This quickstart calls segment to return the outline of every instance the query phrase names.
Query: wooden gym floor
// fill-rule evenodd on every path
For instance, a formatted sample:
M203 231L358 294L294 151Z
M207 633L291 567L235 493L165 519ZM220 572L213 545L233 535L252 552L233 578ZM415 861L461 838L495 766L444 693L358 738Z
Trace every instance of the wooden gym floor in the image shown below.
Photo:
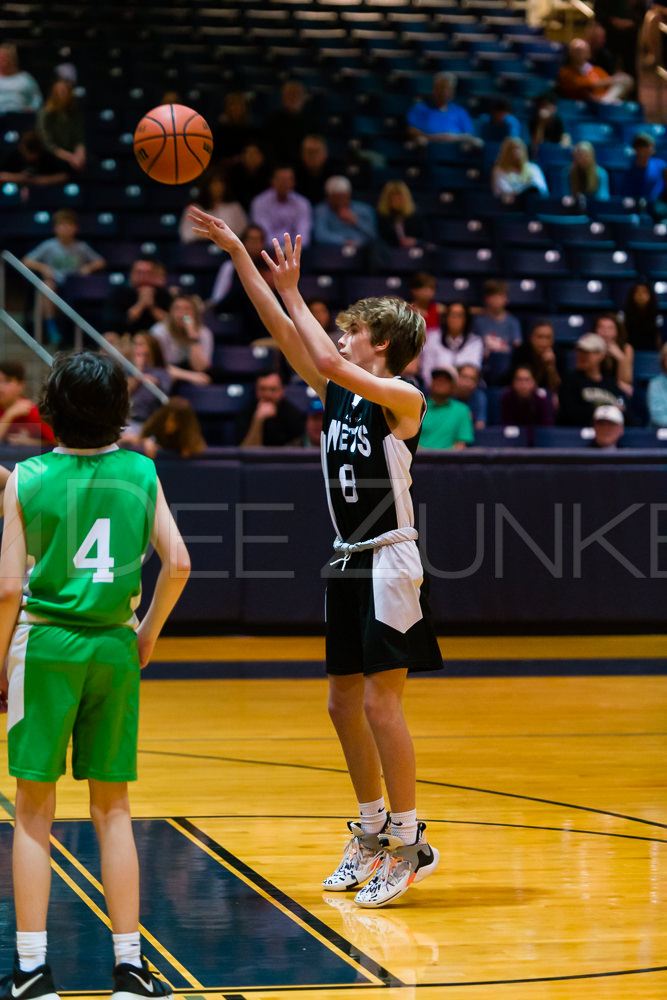
M309 674L323 653L320 639L163 639L143 685L138 780L131 792L142 871L142 913L145 953L181 996L273 1000L291 995L308 1000L545 1000L661 1000L667 996L667 681L664 672L664 638L636 637L442 640L448 658L467 667L454 676L414 678L407 685L406 708L418 752L419 812L441 854L440 870L395 903L378 911L358 910L348 894L323 893L319 884L338 861L354 802L340 751L326 712L326 680ZM53 837L53 887L49 929L49 957L62 996L95 996L108 992L111 954L94 838L87 816L86 787L66 777L59 784L58 818ZM13 953L10 859L14 787L7 774L5 739L0 748L0 960L6 972ZM203 664L219 675L194 681ZM611 669L620 662L634 664L632 675ZM270 663L290 676L266 677ZM150 679L170 675L180 663L181 679ZM591 666L563 677L570 664Z

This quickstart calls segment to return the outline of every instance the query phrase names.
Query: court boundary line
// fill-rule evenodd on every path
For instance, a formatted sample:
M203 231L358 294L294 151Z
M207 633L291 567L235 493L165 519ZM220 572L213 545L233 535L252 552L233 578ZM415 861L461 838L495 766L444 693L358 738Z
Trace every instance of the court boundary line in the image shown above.
M467 786L421 778L417 778L417 785L423 785L492 795L592 813L667 830L667 823L630 816L607 810L510 792ZM242 764L271 767L281 767L344 775L349 774L346 769L280 761L271 761L213 755L154 750L140 747L138 752L150 755L216 761L223 763Z
M345 949L355 947L349 941L256 871L185 817L174 817L167 821L183 835L187 837L224 867L247 884L310 934L354 969L377 980L367 985L386 988L390 986L406 986L400 979L369 956L359 950L360 960L353 959ZM330 988L322 984L319 989Z

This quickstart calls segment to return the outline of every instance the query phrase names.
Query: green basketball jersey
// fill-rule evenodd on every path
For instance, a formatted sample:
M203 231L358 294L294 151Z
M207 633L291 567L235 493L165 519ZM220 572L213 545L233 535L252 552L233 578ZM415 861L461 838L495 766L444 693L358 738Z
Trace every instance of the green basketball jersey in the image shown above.
M18 500L23 513L28 553L28 575L22 608L30 616L64 625L105 626L135 623L134 610L139 604L141 589L141 565L150 540L155 511L157 480L154 462L142 455L114 447L95 453L79 454L60 448L16 465Z

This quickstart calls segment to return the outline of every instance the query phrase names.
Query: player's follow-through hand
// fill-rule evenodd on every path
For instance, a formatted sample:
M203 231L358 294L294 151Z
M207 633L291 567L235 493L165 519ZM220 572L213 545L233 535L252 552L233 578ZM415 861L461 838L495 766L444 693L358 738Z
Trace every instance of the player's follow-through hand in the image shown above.
M198 236L208 238L228 252L238 246L242 246L241 240L224 222L194 206L189 206L188 217L193 223L193 233Z
M285 248L284 253L277 238L272 239L276 260L272 259L266 251L262 251L262 256L273 272L275 287L280 293L297 288L300 272L301 236L297 234L293 248L289 233L284 233Z

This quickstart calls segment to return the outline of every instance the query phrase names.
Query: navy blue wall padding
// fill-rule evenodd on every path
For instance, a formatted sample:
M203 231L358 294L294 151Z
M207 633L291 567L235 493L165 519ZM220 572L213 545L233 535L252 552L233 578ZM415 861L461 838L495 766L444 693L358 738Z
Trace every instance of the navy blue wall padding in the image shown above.
M667 452L625 449L615 453L600 453L587 448L574 451L505 448L419 454L413 469L416 524L431 585L431 609L440 628L553 627L579 623L608 630L638 627L664 628L664 598L667 569ZM325 576L334 534L329 519L317 449L229 449L211 449L203 459L158 461L165 494L190 550L194 572L171 618L176 625L188 623L213 630L280 625L296 629L323 624ZM158 571L158 558L150 553L144 568L144 610ZM28 452L0 453L0 463L11 466Z

